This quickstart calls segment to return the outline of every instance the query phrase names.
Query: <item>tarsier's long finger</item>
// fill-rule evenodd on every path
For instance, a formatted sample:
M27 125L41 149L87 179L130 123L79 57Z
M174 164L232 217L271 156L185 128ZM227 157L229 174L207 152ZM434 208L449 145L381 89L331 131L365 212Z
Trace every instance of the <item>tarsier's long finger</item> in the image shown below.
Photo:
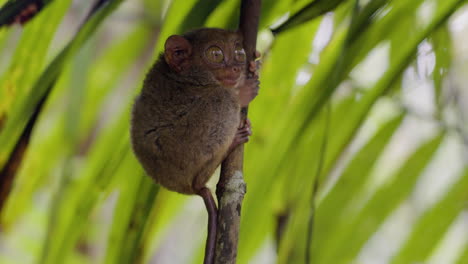
M244 127L240 129L239 130L237 133L237 135L242 136L250 136L252 133L251 129L249 128L251 127Z
M249 127L251 130L252 125L251 127L251 123L249 119L247 117L244 122L245 122L245 127Z
M255 78L259 76L258 72L259 72L260 65L261 65L260 61L251 61L249 64L249 71L253 73Z
M234 142L236 142L233 144L242 143L246 143L244 142L248 141L249 137L251 134L250 128L246 127L245 128L241 128L237 131Z
M248 142L249 141L249 137L241 137L243 138L239 138L239 144L243 144Z
M250 120L247 117L241 124L242 127L238 130L239 132L239 130L246 131L250 134L248 135L252 135L252 128Z
M248 139L250 136L246 134L244 135L238 135L237 138L238 141L243 141L244 139Z

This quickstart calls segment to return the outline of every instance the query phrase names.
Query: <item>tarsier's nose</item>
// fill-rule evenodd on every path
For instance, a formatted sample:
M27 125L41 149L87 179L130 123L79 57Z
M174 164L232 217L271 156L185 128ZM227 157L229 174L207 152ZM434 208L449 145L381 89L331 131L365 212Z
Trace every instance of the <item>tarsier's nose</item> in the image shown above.
M236 73L239 73L240 71L240 67L238 66L232 66L232 71Z

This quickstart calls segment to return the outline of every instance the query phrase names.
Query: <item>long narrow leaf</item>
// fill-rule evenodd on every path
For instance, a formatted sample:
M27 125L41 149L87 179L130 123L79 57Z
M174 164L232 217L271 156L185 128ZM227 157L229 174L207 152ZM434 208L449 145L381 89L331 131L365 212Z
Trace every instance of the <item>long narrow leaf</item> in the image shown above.
M339 224L334 228L333 232L329 237L329 243L315 243L316 247L313 253L315 263L328 263L333 260L336 263L348 263L356 257L364 244L378 228L389 214L402 202L407 198L416 183L419 176L424 170L438 148L443 138L443 134L437 136L417 149L394 176L390 182L378 190L369 200L360 213L354 216L342 218Z
M403 247L393 259L391 263L398 264L420 262L424 263L431 254L445 233L456 218L463 209L468 201L468 198L466 190L468 189L468 170L460 178L446 193L446 195L436 204L421 216L415 225L412 232Z

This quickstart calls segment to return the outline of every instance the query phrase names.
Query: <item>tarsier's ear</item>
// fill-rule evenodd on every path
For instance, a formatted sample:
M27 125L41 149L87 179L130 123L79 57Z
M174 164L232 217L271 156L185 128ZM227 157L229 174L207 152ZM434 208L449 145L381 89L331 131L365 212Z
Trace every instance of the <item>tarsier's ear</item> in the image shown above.
M177 35L172 35L166 40L165 45L164 57L169 66L176 71L179 72L183 69L184 64L188 61L192 53L192 47L188 40L181 36Z

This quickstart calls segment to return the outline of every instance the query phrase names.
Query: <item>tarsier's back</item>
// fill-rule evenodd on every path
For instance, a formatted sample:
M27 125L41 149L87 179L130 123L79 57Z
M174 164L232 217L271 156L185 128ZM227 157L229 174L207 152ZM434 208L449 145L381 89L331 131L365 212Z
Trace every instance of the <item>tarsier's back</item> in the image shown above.
M162 55L146 76L141 94L136 99L132 113L132 127L131 132L133 149L146 172L165 188L182 193L192 194L204 185L224 157L233 139L239 124L239 105L236 87L227 87L219 83L210 71L205 70L202 59L196 58L203 49L203 39L195 38L189 34L187 38L192 41L194 61L180 72L174 71ZM216 40L218 46L224 45Z

